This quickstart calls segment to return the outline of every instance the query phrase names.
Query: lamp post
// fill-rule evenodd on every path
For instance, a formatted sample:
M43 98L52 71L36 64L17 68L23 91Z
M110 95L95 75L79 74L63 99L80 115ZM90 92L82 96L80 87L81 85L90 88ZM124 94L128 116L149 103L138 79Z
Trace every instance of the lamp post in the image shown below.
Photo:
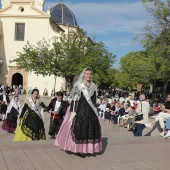
M163 101L167 100L166 99L167 91L168 82L166 81L164 81L163 90Z
M154 99L156 98L155 91L155 87L156 83L155 79L156 81L156 73L154 73L152 74L153 78L153 93Z
M55 91L56 81L57 75L54 75L54 94L55 96Z

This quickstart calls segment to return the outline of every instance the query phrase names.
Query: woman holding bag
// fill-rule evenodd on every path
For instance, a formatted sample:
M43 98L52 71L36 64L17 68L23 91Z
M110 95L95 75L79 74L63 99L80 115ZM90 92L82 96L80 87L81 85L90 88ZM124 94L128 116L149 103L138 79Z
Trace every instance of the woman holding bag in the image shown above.
M143 113L142 119L137 121L135 121L135 129L133 130L134 136L142 136L142 132L145 127L146 124L148 124L148 117L150 109L150 107L149 103L145 101L145 96L146 95L142 94L139 96L139 100L140 102L138 104L136 111L136 112L138 115L142 115Z
M82 157L85 157L85 154L89 153L91 154L102 151L102 142L101 129L100 124L98 118L98 114L96 106L96 95L97 89L96 85L92 82L92 69L90 68L85 68L80 75L78 79L75 83L72 90L72 97L73 99L71 105L67 110L65 118L57 136L55 143L55 145L66 151L70 151L77 154Z

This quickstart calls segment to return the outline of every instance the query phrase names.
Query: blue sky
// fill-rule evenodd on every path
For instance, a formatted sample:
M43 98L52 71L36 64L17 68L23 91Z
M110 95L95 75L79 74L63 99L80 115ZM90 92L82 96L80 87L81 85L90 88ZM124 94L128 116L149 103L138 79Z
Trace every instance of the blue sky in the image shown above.
M120 64L119 64L121 57L125 56L128 52L133 51L138 51L143 49L141 44L137 43L132 43L132 40L136 35L144 33L144 28L148 21L150 21L150 16L146 11L141 1L142 0L63 0L63 2L74 14L77 20L78 25L86 31L89 36L93 38L97 41L101 41L104 42L109 52L111 52L116 55L117 62L112 66L119 69ZM59 0L45 0L45 11L49 5L51 9L51 7L61 2Z

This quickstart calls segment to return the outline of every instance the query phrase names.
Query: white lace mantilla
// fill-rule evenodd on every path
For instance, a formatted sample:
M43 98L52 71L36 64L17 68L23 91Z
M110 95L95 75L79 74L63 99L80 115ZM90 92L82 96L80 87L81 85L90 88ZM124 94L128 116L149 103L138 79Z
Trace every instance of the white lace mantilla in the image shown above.
M77 84L77 85L74 92L73 96L73 100L79 101L78 100L80 99L82 90L81 87L81 83ZM90 97L94 95L95 90L97 94L97 85L96 87L95 83L91 82L90 86L88 86L84 83L85 84L85 88L86 88L88 92Z

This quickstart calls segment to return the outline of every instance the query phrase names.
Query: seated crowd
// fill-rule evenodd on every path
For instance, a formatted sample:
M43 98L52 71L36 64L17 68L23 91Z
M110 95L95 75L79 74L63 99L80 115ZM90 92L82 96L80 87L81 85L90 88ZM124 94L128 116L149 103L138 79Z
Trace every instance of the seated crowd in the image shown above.
M103 99L99 98L97 102L98 104L99 117L104 119L107 122L112 122L114 124L120 123L120 126L123 127L127 128L127 126L129 130L133 130L132 129L131 123L132 124L135 113L136 106L136 102L134 101L130 103L130 100L126 100L121 101L118 99L113 99L113 101L109 102L108 102L107 98Z
M132 99L131 96L126 97L120 97L116 96L112 97L102 96L98 96L97 102L97 106L99 113L99 117L103 119L107 122L110 122L114 124L119 124L120 127L126 128L129 130L127 131L132 131L134 132L134 136L142 136L142 130L146 127L153 128L154 124L159 121L160 126L162 129L162 133L161 131L160 136L163 136L165 139L170 138L170 95L167 95L167 97L166 102L162 102L161 100L155 99L150 99L147 97L145 99L146 95L142 94L141 96L144 97L143 99ZM147 118L142 118L146 120L135 121L138 110L137 108L144 100L146 102L142 104L141 104L140 109L146 110ZM143 125L138 128L141 128L140 133L135 134L134 130L138 124L142 124ZM149 123L148 122L149 117L154 120L153 122ZM148 109L145 108L148 107Z
M114 124L119 124L120 127L127 128L129 132L133 130L134 136L142 136L142 132L145 127L148 127L153 128L153 126L158 120L160 123L160 125L163 131L161 132L160 136L165 136L165 138L169 138L170 136L170 114L166 113L166 114L161 113L167 111L168 110L163 110L164 104L161 100L157 99L152 99L149 95L145 94L132 94L128 95L126 91L120 95L117 95L120 93L114 93L114 95L108 92L103 93L105 94L99 92L98 94L97 101L97 108L99 113L99 117L103 119L107 122L110 122ZM67 96L65 93L62 99L68 102L68 105L72 100L71 96ZM142 120L136 120L136 115L141 114L142 112L143 116ZM166 109L170 108L170 106L167 104L169 99L170 95L167 95L167 100L165 104ZM154 118L156 119L152 123L148 123L148 118L150 117ZM168 120L166 124L167 126L165 129L165 120ZM168 129L168 133L166 135L166 129Z
M1 82L0 87L0 93L1 95L4 89L6 92L6 94L10 95L14 94L12 95L17 95L24 94L24 90L22 86L22 85L17 86L19 85L8 86L10 85L3 85Z

